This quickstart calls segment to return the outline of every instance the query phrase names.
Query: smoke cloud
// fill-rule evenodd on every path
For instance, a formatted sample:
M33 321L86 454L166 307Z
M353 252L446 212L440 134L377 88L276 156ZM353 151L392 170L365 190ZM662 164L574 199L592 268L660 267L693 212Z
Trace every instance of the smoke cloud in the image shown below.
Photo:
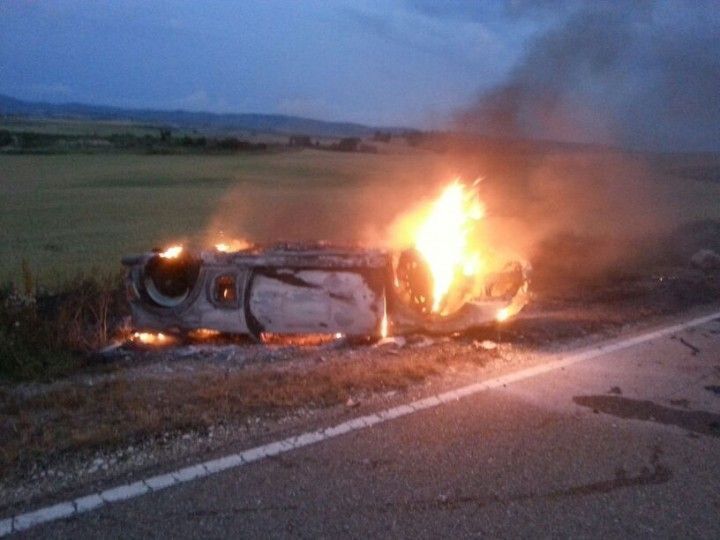
M664 0L641 2L581 2L513 3L512 16L531 20L553 18L556 22L529 43L524 56L502 84L480 95L478 101L458 114L456 120L460 128L490 135L536 138L617 145L632 149L712 151L720 150L720 11L716 1L685 2Z
M458 176L467 182L483 177L478 189L488 212L480 229L478 242L491 248L500 258L529 260L536 267L535 283L569 284L602 279L609 273L644 271L661 263L665 240L677 226L696 219L718 219L717 158L699 155L658 155L589 146L547 144L537 139L603 144L641 150L720 150L720 13L716 3L664 0L641 2L526 2L515 0L508 7L510 16L547 28L530 41L523 56L504 82L479 96L477 102L457 113L458 128L476 133L507 137L503 140L450 133L425 135L420 148L402 156L365 156L358 169L348 167L346 178L334 178L330 171L324 181L270 185L265 181L237 187L221 204L211 228L261 241L321 239L391 248L395 221L437 195L442 186ZM423 3L431 16L449 17L445 10L470 4Z

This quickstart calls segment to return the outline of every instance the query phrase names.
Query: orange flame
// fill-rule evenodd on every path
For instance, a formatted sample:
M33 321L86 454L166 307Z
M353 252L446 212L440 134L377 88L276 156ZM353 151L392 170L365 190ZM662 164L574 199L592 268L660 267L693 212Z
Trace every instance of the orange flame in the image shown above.
M439 198L432 203L428 214L415 233L415 247L427 263L432 276L433 283L432 312L440 312L444 301L453 285L461 275L472 276L479 272L482 262L479 254L472 248L470 236L475 225L484 216L484 209L475 191L467 188L458 179L445 188Z
M168 248L164 251L158 254L162 258L173 259L178 257L183 251L183 247L179 245L175 245Z
M199 340L204 340L216 338L220 335L219 331L213 329L203 328L198 328L188 332L188 337L192 339Z
M139 342L146 345L153 345L160 346L169 344L173 342L173 338L162 333L142 332L134 332L132 337L133 341Z
M498 323L502 323L518 314L528 302L530 298L528 289L529 289L527 281L526 281L517 292L510 303L510 304L505 307L498 310L495 318Z
M387 338L389 333L388 326L389 325L387 312L385 309L381 322L380 333L380 337L383 338Z
M252 245L244 240L235 239L225 242L220 242L215 245L215 249L221 252L230 253L240 251L246 249Z

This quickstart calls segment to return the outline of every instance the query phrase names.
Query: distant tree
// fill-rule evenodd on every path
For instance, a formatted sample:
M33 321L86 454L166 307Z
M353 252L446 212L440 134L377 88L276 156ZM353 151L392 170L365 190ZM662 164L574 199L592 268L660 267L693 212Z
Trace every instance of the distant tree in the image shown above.
M234 137L228 137L217 141L217 148L222 150L245 151L265 150L268 146L264 143L252 143L246 140L241 140Z
M352 137L348 138L343 138L339 141L336 148L340 151L353 152L357 151L360 140L359 138Z
M425 138L425 134L421 132L417 131L409 131L402 134L408 144L411 146L418 146Z
M114 147L119 148L130 148L134 147L138 145L138 138L134 134L130 133L114 133L107 137L107 139Z
M59 137L43 133L29 132L19 133L18 135L20 146L23 148L41 148L49 145L55 142Z
M294 147L308 147L312 146L312 142L310 137L306 135L294 135L289 137L289 146Z
M3 147L11 145L14 141L12 135L9 131L5 130L0 130L0 147Z
M239 150L241 141L234 137L227 137L219 140L217 145L219 149L228 150Z
M160 139L165 142L170 140L172 136L171 133L171 129L169 128L161 128L160 131Z
M186 135L179 141L183 146L190 147L204 147L207 143L207 138L203 137L194 138Z
M392 134L389 132L375 131L373 138L374 141L387 143L388 141L389 143L392 138Z

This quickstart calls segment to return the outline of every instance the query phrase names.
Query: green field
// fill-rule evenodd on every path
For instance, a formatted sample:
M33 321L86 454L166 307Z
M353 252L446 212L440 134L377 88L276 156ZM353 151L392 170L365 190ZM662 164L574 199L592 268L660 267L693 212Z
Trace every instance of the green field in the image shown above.
M79 271L119 269L121 256L178 241L207 245L218 235L266 236L293 239L316 235L337 239L353 235L348 226L348 201L395 170L415 170L421 157L410 155L368 155L305 151L258 155L204 156L54 155L0 156L0 280L17 279L22 260L26 260L42 282L51 284Z
M159 131L158 127L133 122L109 121L97 121L62 119L55 120L51 119L3 118L0 122L0 128L16 132L32 132L55 135L84 136L107 136L121 134L130 134L140 137L147 135L156 136Z
M720 181L694 173L700 170L717 171L718 156L665 158L653 168L643 164L642 171L652 170L641 189L625 189L637 174L635 165L617 165L617 157L599 160L596 156L494 157L463 159L428 151L415 151L406 147L377 154L344 153L307 150L259 154L146 156L128 154L0 155L0 281L17 280L24 259L42 283L52 285L79 272L119 270L121 256L176 242L207 246L219 240L238 236L258 241L310 239L382 242L383 232L393 217L423 198L435 194L435 186L459 171L484 175L490 219L498 216L497 232L502 233L503 219L530 232L549 230L547 224L567 215L563 226L573 227L592 222L621 230L634 225L637 215L659 226L702 218L720 218ZM611 190L597 187L610 178L616 183ZM512 241L515 229L506 228L508 241Z
M158 137L162 126L133 121L121 121L60 118L56 119L42 118L0 118L0 130L5 130L15 133L25 133L29 132L62 137L70 137L99 138L122 135L128 135L140 138L145 136ZM252 130L229 130L193 129L189 128L183 129L174 128L172 132L173 137L178 138L188 135L192 137L205 136L237 136L255 142L279 143L286 144L289 136L281 134L259 133ZM321 140L325 138L315 138Z

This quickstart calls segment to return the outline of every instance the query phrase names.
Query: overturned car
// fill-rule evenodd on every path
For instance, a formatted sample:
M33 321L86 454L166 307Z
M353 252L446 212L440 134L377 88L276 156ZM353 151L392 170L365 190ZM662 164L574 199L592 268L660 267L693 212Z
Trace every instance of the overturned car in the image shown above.
M266 247L252 246L230 252L215 250L193 252L177 247L164 251L158 250L122 259L127 271L127 289L134 327L142 330L181 334L201 329L234 334L247 334L260 341L276 336L315 334L362 339L372 339L415 332L451 333L504 320L518 312L528 301L528 267L516 262L505 265L500 271L488 273L465 289L452 307L432 305L432 277L428 266L416 249L407 249L398 254L380 250L315 244L280 244Z

